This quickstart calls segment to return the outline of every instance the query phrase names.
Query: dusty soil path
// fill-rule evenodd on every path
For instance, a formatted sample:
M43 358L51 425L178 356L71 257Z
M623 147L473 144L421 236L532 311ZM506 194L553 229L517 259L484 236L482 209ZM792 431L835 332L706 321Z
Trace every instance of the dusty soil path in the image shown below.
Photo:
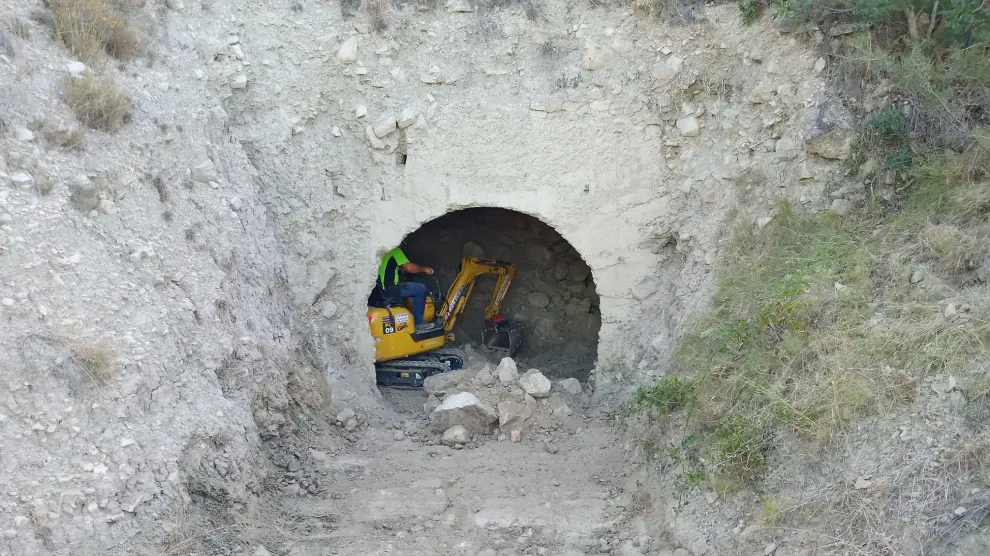
M429 555L452 554L481 555L540 554L573 556L598 553L641 554L650 552L649 540L642 536L631 516L630 497L619 492L622 449L615 444L617 436L609 427L576 411L567 426L517 442L491 437L475 446L458 449L426 442L415 429L426 430L422 404L426 397L422 392L385 391L386 402L395 412L396 427L371 427L356 433L357 441L320 461L329 478L316 496L287 496L283 509L290 553L302 556L331 555Z

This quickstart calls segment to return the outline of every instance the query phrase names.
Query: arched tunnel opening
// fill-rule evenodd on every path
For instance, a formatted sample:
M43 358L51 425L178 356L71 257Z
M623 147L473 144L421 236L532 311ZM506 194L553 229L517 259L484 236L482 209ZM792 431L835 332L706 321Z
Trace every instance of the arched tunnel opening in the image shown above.
M513 357L521 369L536 368L552 379L576 378L584 383L595 365L600 325L599 299L591 271L576 249L552 227L529 215L501 208L469 208L451 212L424 224L405 238L401 248L412 262L434 268L435 275L414 277L445 294L458 275L463 257L470 256L490 258L515 265L515 275L501 307L501 315L522 326L521 342ZM478 279L465 308L454 325L455 345L482 346L485 311L494 294L497 281L494 277L484 276ZM489 353L488 357L497 365L497 356Z

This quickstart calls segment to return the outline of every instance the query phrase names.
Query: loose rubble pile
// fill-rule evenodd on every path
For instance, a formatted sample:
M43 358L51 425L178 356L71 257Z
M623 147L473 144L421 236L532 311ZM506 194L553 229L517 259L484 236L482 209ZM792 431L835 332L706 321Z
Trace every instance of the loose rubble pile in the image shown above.
M520 375L513 358L503 358L496 368L478 358L473 358L465 369L432 376L426 379L424 389L431 396L424 407L433 435L426 435L421 439L426 443L438 443L435 433L442 433L439 443L459 449L487 438L500 441L507 439L517 443L523 439L540 438L548 432L566 425L573 412L571 405L589 403L590 399L576 379L570 378L554 384L538 370L531 369Z

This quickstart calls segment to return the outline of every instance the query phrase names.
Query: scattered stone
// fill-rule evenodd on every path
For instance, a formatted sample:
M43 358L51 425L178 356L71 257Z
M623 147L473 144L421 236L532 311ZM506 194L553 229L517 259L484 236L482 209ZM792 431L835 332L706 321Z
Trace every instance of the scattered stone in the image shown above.
M912 273L910 277L910 284L917 284L923 281L924 277L924 271L921 269L915 269Z
M474 434L487 434L491 432L492 426L499 419L496 411L469 392L461 392L447 397L430 415L431 424L435 430L445 430L456 425L462 425Z
M452 447L459 444L462 445L469 443L472 438L471 432L465 427L461 425L457 425L447 429L442 435L441 442L444 445Z
M605 47L600 46L590 41L586 43L585 51L582 56L582 68L591 71L595 71L603 69L611 63L613 55L612 51Z
M517 427L532 417L533 411L532 407L528 404L514 401L503 401L497 405L499 424L500 428L504 430L515 426Z
M366 128L366 134L373 148L377 150L381 150L386 148L386 144L380 140L374 130L373 126L369 125Z
M805 140L805 149L809 152L830 160L845 160L849 158L856 135L852 113L837 99L824 99L808 116L808 130Z
M651 70L651 74L654 79L658 81L668 81L677 75L680 71L683 64L683 60L675 56L670 56L667 60L656 63Z
M502 359L497 368L496 373L499 379L502 384L510 384L515 382L519 376L517 367L513 359L508 357Z
M821 57L816 60L814 67L815 74L820 74L825 70L827 63L825 58Z
M356 118L361 118L366 117L368 113L368 108L364 105L358 105L355 110L355 114Z
M577 379L572 377L563 380L558 383L561 389L573 395L578 395L582 393L582 387L580 381Z
M21 188L25 188L30 187L34 180L32 176L26 172L18 172L10 175L10 180L13 186Z
M777 551L778 547L779 546L775 543L770 543L772 544L767 545L764 550L763 552L764 556L769 556L773 554Z
M415 109L407 108L402 111L397 121L397 125L400 129L404 129L409 127L415 123L419 115L419 114Z
M357 36L352 36L342 43L337 54L337 58L341 61L347 63L356 62L358 55L358 41Z
M342 132L339 127L335 126L331 129L331 134L335 137L340 137L342 136Z
M957 313L956 307L952 302L946 305L943 315L947 319L951 319L955 317Z
M759 228L763 228L773 221L774 217L770 216L765 216L757 219L757 224Z
M324 318L331 319L335 316L338 310L337 304L330 300L326 300L322 305L320 310L321 314Z
M389 113L384 116L376 123L375 123L373 128L375 136L379 138L383 138L395 131L397 127L397 121L394 113Z
M495 376L494 371L490 365L486 364L477 374L474 379L479 383L486 386L490 386L494 384L496 379Z
M552 388L551 382L539 371L535 369L531 369L519 378L518 382L525 392L535 398L543 398L549 396Z
M967 513L968 509L967 508L963 506L958 506L960 507L955 508L953 512L956 516L960 517Z
M867 479L864 477L860 477L855 481L854 488L858 490L864 490L870 488L872 485L872 481Z
M195 182L207 183L211 181L218 182L220 178L219 177L218 171L214 163L211 159L206 159L192 169L192 177Z
M247 87L248 79L245 74L240 74L233 79L230 83L231 89L244 89Z
M14 137L17 141L24 142L30 142L34 140L36 135L28 129L24 127L15 127L14 132Z
M396 441L402 441L406 439L406 436L404 432L400 430L397 430L393 432L393 440Z
M72 61L67 64L67 71L74 77L78 77L82 74L87 70L87 66L83 63L79 61Z
M470 378L466 370L457 370L431 375L425 379L423 388L428 394L443 395L454 392L458 389L459 385Z
M425 414L429 415L440 406L440 402L438 398L434 395L430 395L427 400L423 405Z
M832 201L830 207L830 211L840 216L846 216L852 208L852 203L845 199L836 199Z
M336 419L339 425L344 425L351 420L356 418L356 414L353 409L349 408L345 408L337 414Z
M689 116L678 119L676 122L676 126L683 137L696 137L700 135L700 126L697 120L694 116Z
M535 307L542 308L547 307L550 303L550 299L548 295L542 292L532 292L526 297L529 304Z
M271 553L263 546L258 546L253 553L253 556L271 556Z
M116 213L116 209L115 204L112 200L108 199L100 200L97 207L99 212L106 215L111 215Z
M451 5L450 11L456 13L469 13L475 11L468 0L454 0Z

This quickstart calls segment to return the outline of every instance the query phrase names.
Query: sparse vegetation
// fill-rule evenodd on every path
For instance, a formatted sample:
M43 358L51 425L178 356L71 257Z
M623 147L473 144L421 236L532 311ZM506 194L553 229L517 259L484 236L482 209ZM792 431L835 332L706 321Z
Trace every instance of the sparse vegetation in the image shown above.
M113 378L116 368L117 361L115 352L108 344L98 341L78 343L72 346L73 355L82 366L93 381L98 384L105 385Z
M131 101L129 96L121 90L113 79L109 77L96 78L89 73L80 78L68 77L63 82L64 90L68 104L80 121L88 126L108 132L115 132L129 118L131 107Z
M53 17L53 30L55 37L59 40L75 55L90 64L97 64L105 53L119 60L127 61L136 53L137 41L135 33L131 30L125 17L125 10L135 7L132 3L106 0L50 0Z
M368 14L370 24L376 32L381 32L387 29L388 25L386 19L387 14L390 4L385 0L365 0L365 7Z

